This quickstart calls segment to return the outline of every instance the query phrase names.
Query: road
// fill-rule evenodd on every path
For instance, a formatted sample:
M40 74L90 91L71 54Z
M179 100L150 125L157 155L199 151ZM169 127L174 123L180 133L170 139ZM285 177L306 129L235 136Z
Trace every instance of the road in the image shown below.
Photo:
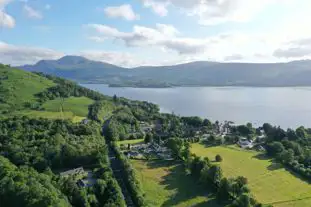
M108 154L110 162L110 165L113 172L114 176L118 183L122 191L123 197L126 203L126 206L129 207L135 207L135 206L131 197L131 195L128 190L126 186L124 181L124 177L122 175L122 167L121 162L120 160L116 158L116 155L108 139L106 142L108 146ZM103 126L103 131L107 128L111 120L106 120Z

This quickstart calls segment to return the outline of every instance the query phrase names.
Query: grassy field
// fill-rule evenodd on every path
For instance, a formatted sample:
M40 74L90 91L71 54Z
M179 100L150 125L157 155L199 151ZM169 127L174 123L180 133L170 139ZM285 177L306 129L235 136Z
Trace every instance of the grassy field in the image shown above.
M186 207L190 206L197 207L218 207L218 206L215 200L212 196L208 194L208 190L204 187L199 185L192 177L186 175L183 168L182 164L177 164L173 161L147 161L131 160L132 165L135 169L139 179L146 194L146 198L149 205L154 207L159 206L165 206L169 207L173 206Z
M86 97L71 97L69 98L61 99L59 98L54 100L50 100L44 103L43 106L43 107L46 111L57 112L61 113L62 109L64 113L68 112L72 112L74 116L85 117L87 117L88 113L88 106L93 103L93 100L90 99Z
M30 103L36 102L35 94L41 92L50 87L55 85L53 82L45 78L29 72L24 71L3 66L0 65L0 80L1 84L0 89L0 98L4 100L5 104L0 104L0 110L8 109L12 110L12 108L22 108L26 101Z
M130 144L139 144L144 142L144 139L134 139L136 140L131 140L117 141L117 145L120 146L121 144L125 145Z
M208 148L201 144L193 144L191 151L199 156L208 157L213 161L218 153L223 157L223 162L220 163L226 177L230 177L243 176L248 178L250 187L252 192L257 199L264 204L275 203L274 206L279 207L287 206L304 207L310 205L311 199L305 199L311 196L311 185L295 176L290 172L283 168L280 164L276 163L260 154L252 151L246 151L236 147L232 146L225 147L221 146L215 147L208 147ZM303 200L296 200L301 199Z
M21 111L17 111L11 114L12 115L22 116L26 116L36 118L43 117L41 118L54 119L69 119L76 123L79 122L81 122L85 117L76 116L71 112L63 112L65 113L46 111L40 111L28 110L25 110Z

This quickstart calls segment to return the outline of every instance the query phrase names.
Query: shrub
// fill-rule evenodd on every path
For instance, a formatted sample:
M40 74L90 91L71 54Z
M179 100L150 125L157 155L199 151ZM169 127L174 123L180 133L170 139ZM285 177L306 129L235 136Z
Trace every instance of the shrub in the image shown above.
M215 156L216 163L217 162L222 162L223 160L223 159L219 154Z

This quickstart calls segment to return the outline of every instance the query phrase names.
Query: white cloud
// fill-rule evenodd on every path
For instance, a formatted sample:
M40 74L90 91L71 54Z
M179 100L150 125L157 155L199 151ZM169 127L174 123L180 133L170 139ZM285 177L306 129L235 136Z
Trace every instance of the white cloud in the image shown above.
M136 57L129 53L123 52L116 52L97 50L85 50L79 53L79 55L80 55L91 60L105 62L116 65L126 67L133 67L137 66L142 65L145 63Z
M142 0L144 6L153 10L153 11L161 16L166 16L168 12L169 7L174 7L179 9L184 13L191 16L196 16L200 24L209 25L217 24L225 22L243 22L248 21L257 15L266 7L272 4L278 3L279 4L283 4L293 0L190 0Z
M13 45L5 43L0 41L0 62L6 64L19 65L28 64L32 64L40 60L45 59L55 59L60 58L64 54L50 49L34 47L18 46Z
M9 28L13 28L15 25L15 21L13 17L2 11L0 11L0 28L3 27Z
M5 7L13 0L0 0L0 29L1 27L6 28L13 28L15 25L15 21L13 17L5 12Z
M123 5L115 7L106 7L104 10L105 14L109 17L112 18L122 18L126 20L131 21L140 19L140 16L134 12L131 5L127 4L123 4Z
M150 46L164 48L170 50L176 51L180 54L189 54L194 53L203 52L206 46L205 42L206 43L205 39L183 38L178 36L180 33L176 28L171 25L157 24L156 28L152 28L140 26L134 26L132 32L122 32L115 28L106 25L96 24L90 24L87 26L93 29L98 33L95 40L99 40L101 38L109 38L123 41L127 46L132 47L145 47Z
M159 2L152 0L142 0L143 3L145 7L150 8L157 14L160 16L166 16L168 14L168 10L167 8L169 4L169 2L167 1L163 1Z
M25 46L21 46L9 44L0 41L0 63L5 64L9 64L17 66L28 64L34 64L41 60L53 60L58 59L62 57L67 54L61 52L45 48L33 47ZM142 65L146 63L129 53L123 52L106 51L98 50L83 50L81 51L76 51L75 55L83 56L91 60L106 62L120 66L128 67L132 67Z
M306 38L304 39L299 39L291 41L279 48L274 51L273 55L278 58L297 58L310 57L311 55L311 38Z
M42 19L43 17L43 16L40 11L38 11L26 4L25 6L24 4L24 10L26 14L29 18L38 19Z
M224 57L224 61L230 61L228 62L233 61L238 61L243 60L243 56L239 54L234 54Z

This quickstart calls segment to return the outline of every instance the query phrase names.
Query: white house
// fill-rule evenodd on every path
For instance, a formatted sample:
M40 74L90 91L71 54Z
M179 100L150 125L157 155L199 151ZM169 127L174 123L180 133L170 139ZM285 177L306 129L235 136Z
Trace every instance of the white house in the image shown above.
M248 140L247 138L240 138L238 142L239 146L242 148L252 148L253 146L253 142Z

